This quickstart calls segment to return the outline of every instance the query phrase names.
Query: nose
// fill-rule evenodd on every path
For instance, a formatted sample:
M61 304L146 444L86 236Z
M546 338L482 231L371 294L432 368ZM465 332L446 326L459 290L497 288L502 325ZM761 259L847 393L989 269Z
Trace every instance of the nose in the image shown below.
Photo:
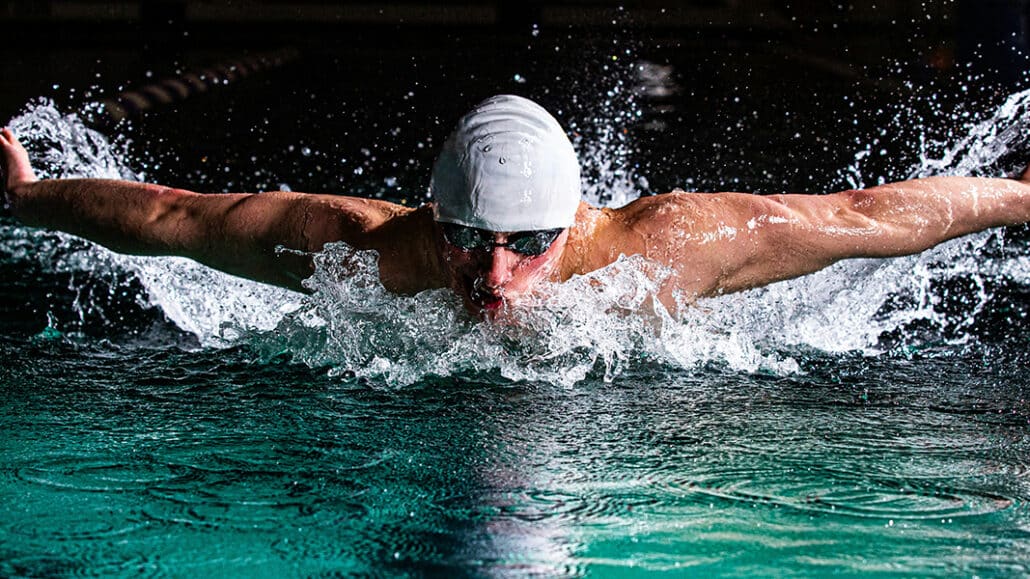
M482 279L482 284L487 290L496 291L504 288L512 278L511 263L511 252L504 248L500 248L494 247L485 256L484 271Z

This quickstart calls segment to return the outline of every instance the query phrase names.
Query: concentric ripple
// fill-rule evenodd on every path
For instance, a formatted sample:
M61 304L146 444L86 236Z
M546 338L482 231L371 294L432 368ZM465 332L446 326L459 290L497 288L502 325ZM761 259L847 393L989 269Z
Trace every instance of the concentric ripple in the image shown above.
M329 495L283 472L202 471L202 475L185 485L157 486L148 490L149 502L143 513L151 520L169 523L228 529L279 529L283 524L310 527L333 525L364 518L367 513L365 505L348 497L361 492L345 484Z
M1000 494L981 489L929 484L924 480L869 478L854 474L815 472L798 473L790 469L758 467L749 469L733 469L713 470L672 482L669 486L670 491L722 501L749 503L792 508L797 510L859 517L898 520L934 520L981 516L1016 508L1027 502L1026 498Z
M105 459L95 456L60 455L38 459L32 466L24 466L16 470L17 478L31 483L76 491L119 492L142 490L158 484L164 484L190 477L193 469L179 465L165 464L153 461L129 461L115 458Z

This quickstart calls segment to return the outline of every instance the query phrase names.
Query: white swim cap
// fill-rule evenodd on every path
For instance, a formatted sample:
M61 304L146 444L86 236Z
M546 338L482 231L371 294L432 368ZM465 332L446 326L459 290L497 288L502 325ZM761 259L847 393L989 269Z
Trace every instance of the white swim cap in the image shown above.
M456 128L444 144L433 170L430 192L434 202L434 220L500 232L565 228L573 225L580 200L580 168L571 143L557 120L539 105L528 99L511 95L498 95L485 100L460 119Z

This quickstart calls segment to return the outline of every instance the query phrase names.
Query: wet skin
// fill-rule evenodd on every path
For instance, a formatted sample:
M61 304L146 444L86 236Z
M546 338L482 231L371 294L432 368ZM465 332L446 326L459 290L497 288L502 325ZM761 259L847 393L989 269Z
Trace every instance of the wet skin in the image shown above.
M14 216L27 225L58 230L92 240L120 253L184 256L234 275L299 290L314 266L306 254L322 251L327 243L343 242L357 249L378 251L381 281L388 290L406 295L446 286L455 291L473 315L496 320L508 305L531 293L543 281L561 281L606 267L623 255L639 255L672 271L658 297L671 308L679 301L665 301L676 292L690 300L748 289L814 272L842 259L861 257L882 258L914 254L946 240L987 228L1030 223L1030 171L1018 179L958 177L930 177L823 195L787 194L761 196L735 192L703 193L678 192L644 197L618 209L596 208L582 202L574 224L541 256L525 256L503 246L464 250L447 243L429 205L411 208L379 200L289 192L203 194L152 184L100 179L37 180L24 149L9 130L0 130L0 167L4 175L4 199ZM493 233L494 243L507 243L512 233ZM298 256L278 251L281 246L303 252Z
M505 247L490 247L467 250L448 243L440 228L436 226L435 243L449 286L462 300L466 308L472 315L487 319L496 317L510 304L533 291L540 282L545 280L558 281L560 261L568 238L568 230L563 231L544 254L536 256L523 255ZM493 241L498 244L507 243L511 231L494 233Z

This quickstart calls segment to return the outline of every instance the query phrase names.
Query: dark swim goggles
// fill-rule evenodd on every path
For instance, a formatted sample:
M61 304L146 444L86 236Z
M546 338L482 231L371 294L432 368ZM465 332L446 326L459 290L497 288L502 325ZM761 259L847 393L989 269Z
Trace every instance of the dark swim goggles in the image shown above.
M448 223L440 223L444 236L448 243L465 251L479 250L494 248L506 248L525 256L538 256L546 252L562 232L562 228L518 232L510 234L506 243L498 243L493 240L495 232Z

